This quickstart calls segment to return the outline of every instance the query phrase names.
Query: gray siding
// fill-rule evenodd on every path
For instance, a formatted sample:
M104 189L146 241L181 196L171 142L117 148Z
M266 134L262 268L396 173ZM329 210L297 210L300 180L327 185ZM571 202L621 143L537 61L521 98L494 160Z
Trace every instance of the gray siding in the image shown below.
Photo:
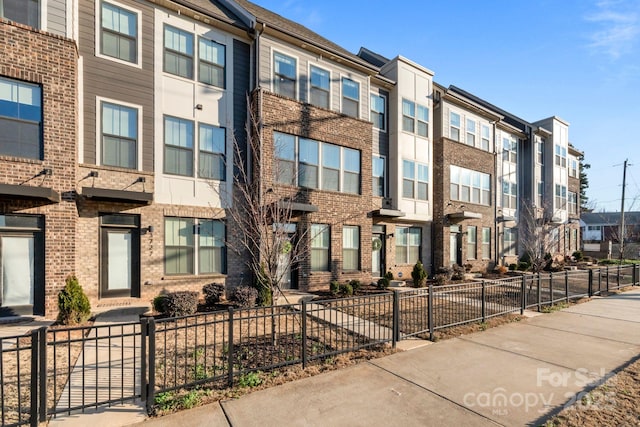
M247 108L247 97L249 92L250 74L251 60L250 62L251 53L249 45L239 40L234 40L233 45L233 110L234 130L235 140L239 146L243 156L243 164L247 164L247 160L246 155L247 149L246 145L247 141L246 134Z
M66 0L48 0L47 5L47 31L62 36L66 36Z
M371 87L371 93L382 95L386 98L385 113L386 127L386 131L382 131L374 127L373 130L373 148L372 146L373 153L382 155L386 157L388 163L389 151L389 92L382 89Z
M79 51L84 60L83 80L84 84L84 163L96 164L96 150L99 145L96 133L96 113L96 97L102 97L142 106L142 136L142 167L144 171L153 171L154 111L153 39L154 29L154 9L145 3L128 0L120 0L121 3L128 5L142 12L141 31L141 43L142 69L95 56L95 11L94 2L82 1L79 6Z

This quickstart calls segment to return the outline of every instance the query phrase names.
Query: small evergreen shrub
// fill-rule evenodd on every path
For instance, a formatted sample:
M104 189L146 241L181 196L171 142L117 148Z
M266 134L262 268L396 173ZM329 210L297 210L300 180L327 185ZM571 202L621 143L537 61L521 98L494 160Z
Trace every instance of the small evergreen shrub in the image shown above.
M357 294L358 290L361 288L362 284L359 280L354 280L356 279L349 281L349 284L352 288L352 292L355 294Z
M339 288L339 291L342 296L352 296L353 294L353 289L352 285L348 282L347 283L341 284Z
M427 273L424 268L423 264L418 260L414 266L411 274L413 281L414 287L422 287L426 284Z
M153 299L152 304L153 310L159 313L166 313L166 307L167 295L165 294L160 294L162 295L158 295Z
M517 268L517 264L513 263L509 264L509 268L508 266L509 271L515 271Z
M58 307L59 311L58 318L58 322L65 325L74 325L83 323L87 321L91 314L91 309L89 301L81 286L79 285L78 280L75 275L71 275L66 278L65 287L58 293Z
M249 286L239 286L234 290L233 298L239 307L244 308L248 308L256 306L257 300L259 295L258 290L253 287Z
M377 284L377 288L380 289L386 289L390 286L390 282L394 279L393 274L391 271L389 271L385 273L383 277L378 280Z
M583 253L580 251L574 251L572 255L575 260L577 261L581 261L583 258Z
M439 273L435 275L435 279L436 285L441 286L446 284L448 279L448 275L443 273Z
M224 284L218 283L210 283L205 285L204 285L202 290L204 295L206 304L210 306L219 303L225 291L225 287Z
M165 309L164 313L171 317L176 317L190 315L197 312L198 298L198 292L192 291L179 291L166 294Z
M336 280L330 282L330 291L333 296L337 296L340 292L340 283Z
M517 270L520 271L526 271L530 268L530 264L529 263L520 261L517 265Z
M451 280L453 274L453 270L451 268L447 267L439 267L436 273L438 275L444 275L445 279L445 281Z
M464 278L464 271L465 273L464 267L456 264L452 266L453 273L451 279L454 280L463 280Z

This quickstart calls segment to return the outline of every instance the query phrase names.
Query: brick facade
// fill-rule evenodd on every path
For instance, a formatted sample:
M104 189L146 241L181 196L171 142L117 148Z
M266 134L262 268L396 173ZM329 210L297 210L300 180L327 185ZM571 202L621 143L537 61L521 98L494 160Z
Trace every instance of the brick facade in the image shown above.
M44 263L44 315L54 318L57 313L57 294L64 285L66 276L75 271L76 255L74 240L77 216L74 200L76 180L77 134L77 93L76 89L77 73L77 53L73 41L19 24L0 21L0 44L2 51L0 58L0 76L40 85L42 92L42 118L43 160L0 156L0 183L8 184L50 188L61 195L60 203L52 203L38 199L17 200L13 197L0 196L0 214L19 214L40 215L44 216L44 260L36 259L36 263ZM51 175L40 175L44 169L51 169Z

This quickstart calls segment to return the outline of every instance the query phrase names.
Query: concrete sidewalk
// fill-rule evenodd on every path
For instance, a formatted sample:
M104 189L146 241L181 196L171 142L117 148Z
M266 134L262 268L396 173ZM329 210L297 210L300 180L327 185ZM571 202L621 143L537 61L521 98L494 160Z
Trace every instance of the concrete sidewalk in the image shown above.
M549 416L582 397L582 393L596 385L611 373L638 358L640 354L640 290L636 290L574 306L559 312L535 317L482 332L440 342L341 370L297 381L230 400L139 423L138 427L185 426L365 426L400 425L409 426L440 425L469 426L500 425L539 425Z

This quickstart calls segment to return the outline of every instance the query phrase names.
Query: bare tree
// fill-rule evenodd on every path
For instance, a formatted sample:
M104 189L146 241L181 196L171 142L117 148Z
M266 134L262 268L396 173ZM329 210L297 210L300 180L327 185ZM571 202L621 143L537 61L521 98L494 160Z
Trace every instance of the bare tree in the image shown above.
M532 268L534 272L540 272L546 265L548 261L546 258L558 245L560 233L560 226L556 223L552 222L553 217L548 210L543 207L536 207L525 201L521 201L520 206L519 235L520 243L525 253L529 256Z

